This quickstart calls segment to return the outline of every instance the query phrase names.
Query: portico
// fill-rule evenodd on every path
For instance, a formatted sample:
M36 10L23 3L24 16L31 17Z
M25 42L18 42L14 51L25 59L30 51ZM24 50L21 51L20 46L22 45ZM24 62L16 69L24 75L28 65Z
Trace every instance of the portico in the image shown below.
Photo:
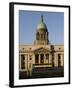
M44 53L40 54L42 53L38 54L35 54L35 64L51 64L52 63L51 59L51 55L48 53L44 54L46 53L42 54Z

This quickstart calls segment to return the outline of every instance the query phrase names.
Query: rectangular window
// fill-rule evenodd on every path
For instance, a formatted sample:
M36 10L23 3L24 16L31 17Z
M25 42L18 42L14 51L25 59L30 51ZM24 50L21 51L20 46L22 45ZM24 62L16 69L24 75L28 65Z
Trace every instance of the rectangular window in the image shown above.
M25 69L25 55L21 55L21 69Z
M39 64L39 55L37 53L35 56L35 64Z
M29 58L29 60L32 60L32 55L30 55Z
M40 63L43 64L44 62L44 54L41 54L40 57Z
M61 64L61 60L60 62L61 58L61 56L62 55L58 54L58 65L60 68Z

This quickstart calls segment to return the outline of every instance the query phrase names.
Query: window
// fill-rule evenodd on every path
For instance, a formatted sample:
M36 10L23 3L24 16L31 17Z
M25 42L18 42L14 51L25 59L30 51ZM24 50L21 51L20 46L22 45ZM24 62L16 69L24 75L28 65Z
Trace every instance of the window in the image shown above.
M39 55L37 53L35 56L35 64L39 64Z
M61 49L62 48L59 48L59 52Z
M25 55L21 55L21 69L25 69Z
M61 56L62 55L58 54L58 65L60 68L61 64L61 60L60 62L61 58Z
M30 48L29 48L30 50L32 49Z
M29 58L29 60L32 60L32 55L30 55Z
M23 50L25 49L23 48L22 48Z
M59 50L61 49L60 47Z
M44 40L44 34L41 34L41 40Z
M42 53L40 56L40 63L43 64L44 62L44 55Z

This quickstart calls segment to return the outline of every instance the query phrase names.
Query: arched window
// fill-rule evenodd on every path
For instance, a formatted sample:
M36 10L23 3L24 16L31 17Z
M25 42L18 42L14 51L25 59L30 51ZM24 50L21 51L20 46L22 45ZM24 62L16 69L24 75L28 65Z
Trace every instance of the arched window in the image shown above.
M41 35L41 40L45 40L45 34L43 32Z
M37 40L39 40L39 32L37 32L36 37Z
M41 40L43 40L43 34L41 34Z
M45 34L41 34L41 40L45 40Z

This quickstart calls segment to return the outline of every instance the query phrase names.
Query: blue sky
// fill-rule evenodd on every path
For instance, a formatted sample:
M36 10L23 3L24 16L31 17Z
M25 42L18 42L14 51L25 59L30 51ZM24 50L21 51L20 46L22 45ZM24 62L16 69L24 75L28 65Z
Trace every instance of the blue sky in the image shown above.
M43 15L44 21L48 29L49 34L48 38L49 36L49 40L51 44L58 44L56 45L62 44L63 46L64 42L64 13L62 12L52 12L38 11L28 11L20 10L19 13L19 44L30 44L30 45L34 43L35 38L36 28L41 19L41 15Z

